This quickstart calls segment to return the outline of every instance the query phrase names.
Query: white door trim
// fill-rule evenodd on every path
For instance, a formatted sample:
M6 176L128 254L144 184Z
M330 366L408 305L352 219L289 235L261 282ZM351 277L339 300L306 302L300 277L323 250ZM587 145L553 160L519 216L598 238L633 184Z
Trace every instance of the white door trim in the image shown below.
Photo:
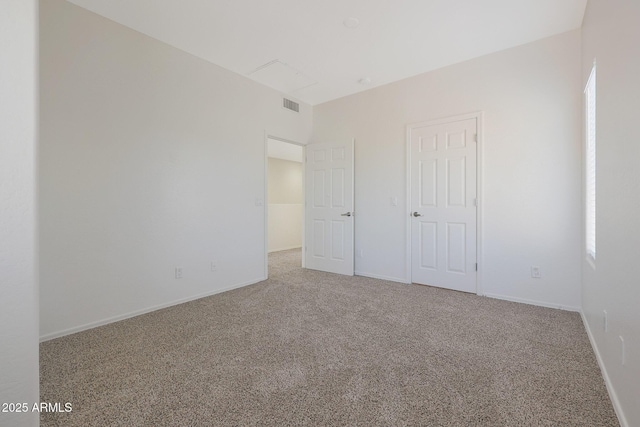
M478 111L469 113L407 124L405 136L406 158L406 211L405 222L406 226L405 271L406 283L412 283L411 259L412 261L411 228L411 148L410 133L412 128L419 127L436 125L472 119L476 118L477 130L476 179L477 191L476 236L476 254L478 266L476 277L476 291L477 295L484 295L483 280L483 268L484 264L483 247L483 188L484 184L483 161L483 111Z
M306 146L305 144L279 137L272 134L265 130L264 133L264 160L263 179L264 183L263 194L263 213L264 217L263 221L264 231L264 280L268 279L268 195L268 140L271 139L299 146L301 146L303 150L302 175L303 201L305 196L305 172L306 162L303 160L306 159ZM305 268L305 258L304 254L305 242L305 223L304 218L306 218L306 206L303 202L302 240L303 255L302 258L302 267Z

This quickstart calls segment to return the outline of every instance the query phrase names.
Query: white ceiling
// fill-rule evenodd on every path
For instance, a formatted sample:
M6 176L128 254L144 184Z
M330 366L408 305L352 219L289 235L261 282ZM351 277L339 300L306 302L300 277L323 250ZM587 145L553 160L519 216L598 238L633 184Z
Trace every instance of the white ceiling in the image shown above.
M73 3L230 70L271 86L295 98L313 105L473 58L581 27L587 0L134 0L68 0ZM347 28L343 22L348 18L357 18L360 24L354 29ZM367 86L358 82L362 79L371 79Z
M284 142L270 138L268 138L268 157L273 158L298 162L302 162L303 158L303 147L295 144L289 143Z

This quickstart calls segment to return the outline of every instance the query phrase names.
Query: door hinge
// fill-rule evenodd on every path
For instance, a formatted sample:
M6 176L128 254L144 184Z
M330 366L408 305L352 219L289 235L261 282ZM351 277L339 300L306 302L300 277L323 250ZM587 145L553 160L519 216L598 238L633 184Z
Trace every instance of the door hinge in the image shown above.
M477 202L477 198L474 198L473 201L473 205L477 207L478 206Z
M478 134L476 134L478 133L474 134L474 142L476 142L477 144L478 140Z
M475 271L478 271L478 263L476 263L475 266Z

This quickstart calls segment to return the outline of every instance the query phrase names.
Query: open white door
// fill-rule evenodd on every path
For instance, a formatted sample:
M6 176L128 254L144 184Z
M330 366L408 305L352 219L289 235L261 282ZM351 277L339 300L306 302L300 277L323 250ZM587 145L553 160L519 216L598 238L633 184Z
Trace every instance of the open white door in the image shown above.
M350 141L342 143L324 143L310 144L306 146L305 213L305 250L306 268L348 275L354 275L354 142Z

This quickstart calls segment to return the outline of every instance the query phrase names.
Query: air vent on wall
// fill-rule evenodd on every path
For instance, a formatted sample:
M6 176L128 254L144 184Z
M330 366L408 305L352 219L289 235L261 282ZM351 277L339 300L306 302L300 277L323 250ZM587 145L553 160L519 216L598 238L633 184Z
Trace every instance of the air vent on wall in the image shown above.
M293 101L286 98L283 98L283 107L290 110L295 112L299 112L299 104Z

